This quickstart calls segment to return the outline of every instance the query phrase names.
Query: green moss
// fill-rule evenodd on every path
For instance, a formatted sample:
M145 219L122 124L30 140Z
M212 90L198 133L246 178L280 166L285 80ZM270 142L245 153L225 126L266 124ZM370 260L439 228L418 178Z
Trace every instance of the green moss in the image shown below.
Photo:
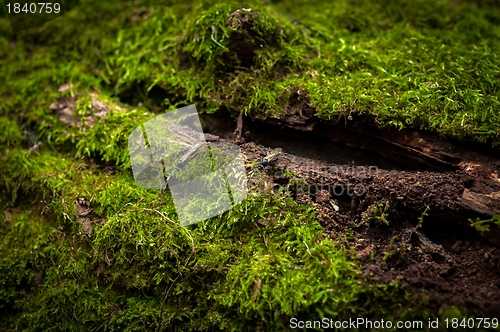
M17 145L18 143L22 141L22 135L21 130L16 122L10 119L3 117L0 120L0 132L4 133L0 138L0 144L6 148Z
M482 220L478 218L474 221L471 219L469 219L469 223L470 222L472 227L473 227L478 231L485 232L490 231L490 225L495 225L500 228L500 214L498 214L491 217L493 218Z
M97 173L90 182L98 183L100 194L94 194L91 205L98 212L100 204L106 204L112 212L112 205L104 198L111 196L124 205L112 215L108 214L105 224L95 223L93 236L89 238L73 223L78 214L72 201L78 197L89 197L91 192L74 192L74 187L54 186L52 182L41 182L39 188L51 188L63 199L54 200L43 218L31 213L11 213L12 227L2 227L2 255L4 290L1 305L13 314L5 318L11 326L36 330L54 327L78 331L96 327L117 328L126 326L132 331L156 326L165 285L170 284L181 270L191 252L191 242L185 231L175 221L175 213L169 194L157 192L145 197L130 197L131 192L137 193L138 189L123 190L129 182L118 183L102 191ZM394 315L403 295L395 285L385 288L361 284L355 265L347 258L345 251L329 240L317 241L323 232L315 219L312 207L299 205L288 197L251 194L250 198L229 212L190 228L189 232L194 240L195 253L173 289L165 307L164 325L182 330L211 328L224 325L227 329L238 330L257 320L265 329L279 329L287 325L289 317L314 315L339 317L348 317L356 313L366 315L362 301L384 300L385 305L378 314L383 316ZM92 178L91 170L81 169L79 178ZM71 221L57 216L57 209L64 211ZM261 218L271 223L265 227L255 222ZM254 285L260 278L262 283L258 292ZM71 178L71 171L62 176ZM77 187L88 188L89 183Z
M499 144L498 91L499 9L471 2L432 1L403 2L341 1L325 6L324 2L295 2L245 3L204 1L199 3L104 2L88 1L48 24L9 37L6 19L0 19L0 77L5 84L0 85L0 201L2 225L0 229L0 305L4 326L11 329L88 331L92 329L151 330L156 327L165 290L180 274L163 309L165 328L178 331L211 329L244 330L257 324L266 330L282 330L290 317L322 317L425 318L434 316L411 290L401 290L397 284L379 284L361 278L358 266L334 240L320 240L321 230L311 206L300 206L287 196L252 194L246 201L222 215L186 229L179 227L169 192L146 191L135 186L126 149L129 132L158 113L195 102L203 112L225 108L255 116L279 116L298 98L308 101L322 118L340 120L349 115L367 115L381 126L422 128L454 137ZM67 126L49 106L61 97L74 98L77 126ZM93 97L103 101L111 108L104 119L96 117L91 127ZM386 208L377 206L370 218L387 223ZM83 216L77 202L82 200L92 212ZM116 165L112 174L102 169L103 164ZM28 151L38 142L43 142L39 152ZM70 88L59 93L58 88L68 82ZM83 222L91 225L91 233L84 230ZM191 258L192 236L195 252Z
M364 2L354 5L347 1L341 1L323 10L311 11L309 2L294 3L280 2L277 7L286 10L315 36L322 54L309 62L309 72L302 80L312 103L323 117L336 118L353 113L373 115L380 124L402 128L408 126L432 130L455 137L469 136L482 141L489 140L498 143L498 118L494 110L498 107L498 78L500 68L496 59L499 44L493 41L500 35L498 23L499 8L482 8L471 2L462 2L456 5L451 1L432 2L422 1L415 3L391 3Z
M382 224L389 225L389 221L388 218L391 211L395 207L387 203L381 203L379 204L374 204L368 207L366 211L362 213L362 217L361 224L371 222Z
M103 161L117 163L121 168L126 169L131 168L128 152L128 138L130 134L135 128L153 117L151 113L143 110L117 108L114 103L107 101L106 104L112 106L110 112L102 121L96 118L95 125L85 132L80 132L78 136L78 141L76 145L78 156L97 157L102 158Z
M142 12L137 8L131 21L129 14L132 9L129 5L98 5L90 1L43 28L36 28L17 35L15 49L9 50L8 40L2 41L6 63L16 64L1 72L12 83L4 109L25 109L39 100L38 111L30 110L28 117L43 122L46 114L42 109L52 89L70 80L75 91L98 87L135 105L140 102L152 110L198 102L207 113L228 106L255 115L263 114L276 115L282 113L297 91L317 109L317 116L339 120L350 114L370 115L382 126L424 128L457 138L466 137L498 144L498 81L500 70L496 57L500 32L497 22L500 14L497 8L484 7L471 2L418 2L416 11L407 2L395 3L362 2L355 5L346 0L325 7L323 3L295 2L291 7L289 2L239 4L228 2L221 3L177 4L167 7L145 3ZM26 47L33 41L37 51L31 53ZM251 8L251 11L235 11L240 8ZM28 76L29 72L37 72L35 77Z

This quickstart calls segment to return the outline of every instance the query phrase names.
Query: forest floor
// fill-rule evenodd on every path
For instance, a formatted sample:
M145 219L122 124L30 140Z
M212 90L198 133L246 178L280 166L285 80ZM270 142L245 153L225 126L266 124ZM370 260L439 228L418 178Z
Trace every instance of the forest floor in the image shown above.
M85 0L63 16L41 26L13 34L2 7L0 23L0 173L0 330L129 330L289 330L292 316L302 320L366 318L373 320L417 320L440 319L440 329L445 331L444 318L500 318L500 61L500 9L496 1L386 1L342 0L327 5L321 1L253 1L245 5L230 1L169 2L168 6L155 1L107 2ZM146 190L135 183L128 148L129 133L154 117L190 104L197 105L207 142L224 141L239 145L245 158L249 189L247 199L226 212L192 226L181 228L170 191ZM276 160L263 169L258 164L274 147L283 149Z
M497 228L483 232L472 227L470 220L491 218L500 212L500 159L496 153L476 146L441 139L435 135L419 131L392 132L385 130L357 131L349 128L350 136L345 134L346 127L340 128L341 133L332 137L321 137L323 131L312 128L306 133L299 129L280 130L263 122L259 124L248 122L246 139L239 139L227 128L236 128L237 123L222 119L216 115L204 115L206 131L220 135L240 144L244 154L251 160L261 160L271 148L293 149L293 153L282 153L274 167L250 179L250 184L289 194L302 204L313 204L326 236L338 240L340 234L355 230L342 244L362 262L363 275L385 283L396 281L404 286L417 288L422 296L430 301L436 310L449 303L477 309L491 317L498 317L500 305L500 234ZM355 159L350 163L339 163L349 157ZM268 143L264 147L254 141ZM354 148L346 150L345 143ZM336 131L335 125L328 132Z

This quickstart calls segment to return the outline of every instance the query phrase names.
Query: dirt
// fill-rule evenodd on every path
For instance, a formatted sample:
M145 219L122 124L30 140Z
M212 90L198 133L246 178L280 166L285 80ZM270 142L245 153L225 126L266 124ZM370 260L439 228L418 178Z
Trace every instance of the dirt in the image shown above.
M71 97L59 97L57 102L53 102L50 106L51 110L57 113L59 121L60 121L69 126L75 126L75 117L72 111L75 109L76 103L75 99Z
M100 217L95 214L90 206L89 202L87 202L85 198L82 197L77 199L75 203L76 207L76 220L80 227L81 231L89 237L92 237L93 233L94 226L97 224L102 225L105 223L105 219Z
M373 279L383 283L395 281L405 288L415 289L437 311L451 305L466 307L481 317L500 317L500 230L494 226L490 232L479 232L470 226L470 219L484 219L500 212L500 160L497 151L475 143L446 140L429 133L409 130L399 131L375 129L367 119L350 118L343 126L315 119L304 101L297 96L296 103L291 103L283 118L263 119L251 122L248 118L231 119L228 114L202 115L207 141L228 140L240 146L248 166L249 186L255 190L280 191L290 194L300 204L313 204L325 235L341 242L342 246L351 253L366 279ZM96 216L85 199L76 200L77 220L84 234L91 236L95 224L104 222ZM60 120L74 126L83 121L73 116L75 101L71 98L60 98L51 108L60 115ZM272 165L262 170L254 167L271 149L281 147L283 152ZM93 97L90 118L104 118L110 110ZM114 165L104 165L105 172L114 172ZM260 219L259 223L265 227L266 221Z
M247 133L243 140L238 140L247 160L261 160L272 147L282 147L284 151L273 165L260 172L253 172L249 179L249 187L261 190L282 190L289 193L300 203L314 205L325 234L336 240L343 239L342 245L355 257L365 278L387 283L395 280L404 288L417 289L420 296L437 311L453 304L464 307L483 317L500 317L500 238L498 230L482 233L471 227L469 218L485 218L499 212L500 206L495 200L500 190L498 179L500 160L490 151L441 139L427 133L406 131L394 134L392 142L390 133L381 131L370 148L377 152L376 144L398 146L398 158L383 162L381 167L371 164L336 163L327 160L328 149L323 150L323 158L315 158L307 148L290 153L282 143L284 128L275 128L275 144L260 145L255 143L262 132L269 132L269 126L263 131L244 120L243 131ZM231 122L203 117L209 132L231 138L235 127ZM358 154L364 139L370 139L375 132L366 128L360 131L360 137L353 147ZM398 164L398 159L417 150L412 167ZM316 144L331 144L327 137L321 135ZM291 140L290 144L300 146L302 139ZM308 138L302 123L300 137ZM349 230L354 230L352 237L341 236ZM361 128L351 128L353 134ZM248 133L249 128L254 132L253 136ZM301 179L301 185L296 183L297 178ZM210 140L218 139L211 134ZM291 173L292 177L283 176Z
M50 104L49 108L57 114L59 121L69 126L78 126L82 131L86 131L94 126L96 121L100 120L104 121L105 117L111 112L111 108L104 102L99 99L96 95L90 93L91 99L91 107L87 116L76 117L74 113L76 106L76 98L67 96L63 97L59 97L57 101ZM59 87L58 91L65 91L70 88L68 84L65 84Z
M500 281L499 274L500 270L498 249L471 236L452 228L439 227L426 233L444 237L451 246L445 246L437 244L427 245L416 236L404 238L403 234L407 230L401 225L391 225L391 228L380 234L375 230L366 229L356 234L353 242L357 258L365 262L362 267L364 277L371 277L381 282L397 281L404 287L414 287L438 309L452 304L466 307L483 315L494 317L500 317ZM392 236L398 236L402 239L391 242ZM373 254L373 260L370 260L367 251Z

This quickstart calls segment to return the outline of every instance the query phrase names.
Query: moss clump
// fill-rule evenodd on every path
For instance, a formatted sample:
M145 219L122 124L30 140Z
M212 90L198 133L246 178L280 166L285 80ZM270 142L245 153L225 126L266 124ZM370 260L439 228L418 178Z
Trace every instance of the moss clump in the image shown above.
M168 193L145 191L136 187L130 173L118 170L111 175L83 160L67 159L50 150L33 155L20 147L11 150L25 158L25 168L11 167L6 169L5 177L20 182L16 198L5 201L0 245L3 287L1 305L4 310L3 325L18 329L39 330L54 328L77 331L98 328L116 328L134 330L154 329L158 323L159 312L165 289L182 272L165 304L162 324L166 329L199 330L220 327L231 330L239 330L257 324L268 330L280 330L287 326L289 317L330 316L339 318L354 315L390 317L403 305L405 315L412 316L423 313L408 309L402 301L406 295L394 285L362 284L356 267L343 249L330 240L319 240L322 234L321 228L315 219L313 207L299 205L288 196L252 194L247 200L227 213L189 228L187 233L177 223L172 201ZM384 303L376 312L366 311L365 303L379 303ZM190 235L193 239L195 254L183 270L192 249ZM83 228L86 218L93 230L90 234ZM32 207L20 202L32 196Z
M478 218L474 221L471 219L469 219L469 223L470 222L472 227L473 227L477 230L482 232L486 232L490 231L490 225L495 225L500 228L500 214L498 214L491 217L493 218L482 220Z
M171 222L169 217L175 217L169 198L160 195L153 200L145 199L133 204L128 204L107 219L104 225L95 225L94 237L89 238L81 232L70 230L76 226L69 222L66 229L30 213L10 212L11 227L3 228L1 244L4 288L1 304L10 314L3 319L9 326L31 330L55 328L78 331L96 328L124 328L133 331L156 326L164 290L180 272L191 252L191 235L194 242L195 253L173 289L165 305L163 325L168 329L183 330L199 330L220 327L230 330L239 330L258 325L267 330L283 330L289 323L290 317L329 317L346 318L356 315L371 317L391 317L397 313L405 295L394 285L366 285L360 282L354 263L350 262L345 251L329 240L318 240L322 230L315 220L312 208L299 205L285 196L252 195L249 199L228 213L190 228L187 235L181 227ZM366 303L385 303L375 312L366 309ZM407 307L402 314L409 317L423 314ZM115 195L123 200L125 195Z
M253 116L279 116L296 97L311 103L321 118L339 120L348 115L368 115L381 126L424 128L455 137L467 137L498 145L498 62L499 10L487 4L417 1L417 12L406 2L339 1L326 8L324 2L281 2L239 4L231 2L172 3L168 6L147 1L109 2L88 1L48 24L9 37L7 20L0 18L0 78L7 83L0 86L0 205L2 209L0 235L0 306L5 329L86 331L96 329L151 330L157 326L164 290L182 273L165 302L163 326L171 330L242 329L257 325L266 330L284 330L290 317L330 317L339 319L358 316L389 319L432 316L410 291L362 280L354 262L335 241L319 239L322 233L311 206L299 206L287 196L254 195L233 210L190 228L188 233L177 225L171 197L166 193L142 190L134 185L126 149L126 139L131 130L161 111L196 102L207 112L226 107L236 112L244 111ZM60 120L64 108L50 107L62 101L75 105L63 114L76 120L72 125ZM98 117L94 98L110 106L105 117ZM193 238L195 254L189 261L192 245L188 234ZM40 151L29 150L38 142L43 142Z
M306 317L312 315L340 317L348 317L352 314L390 316L402 305L401 298L406 295L394 285L386 286L361 283L357 269L344 250L330 240L320 240L321 228L315 219L313 207L297 205L289 196L255 194L231 211L190 228L187 233L177 223L171 197L166 193L138 189L125 165L117 167L114 174L109 174L89 160L66 157L46 147L36 153L31 153L19 142L2 153L3 171L2 221L0 249L3 281L0 305L4 309L3 325L13 329L42 330L53 328L77 331L97 328L138 330L156 328L165 289L182 272L165 304L162 325L167 329L200 330L221 327L231 330L240 330L256 323L266 329L279 330L287 326L289 316ZM99 124L88 131L76 131L81 140L89 140L89 146L109 143L113 135L127 129L117 122L108 121L107 138L98 135ZM365 301L385 303L376 313L365 311ZM184 269L193 247L188 234L193 238L195 254ZM412 316L418 313L405 307L405 314ZM114 116L121 116L117 107ZM136 110L121 110L133 114ZM118 147L117 156L124 151Z
M154 111L197 102L206 111L210 112L223 107L256 115L279 115L298 97L309 102L322 118L339 120L351 115L368 115L381 126L422 128L458 138L469 138L498 145L498 79L500 71L497 61L500 11L496 7L467 1L458 3L451 1L432 2L421 0L415 4L417 11L408 3L363 1L354 5L347 0L326 6L321 2L272 2L266 5L253 2L244 4L207 2L186 4L176 3L168 7L141 2L133 9L128 5L99 4L89 1L45 27L23 32L15 36L15 49L10 50L7 38L2 41L2 54L11 65L2 71L5 80L15 84L1 94L6 97L6 109L25 109L35 101L42 102L37 108L43 108L48 93L42 93L48 85L56 86L71 80L75 91L88 92L92 85L133 105L140 103ZM41 111L29 111L29 117L43 118ZM36 77L26 77L28 72L37 72ZM36 52L29 52L27 46L36 48Z

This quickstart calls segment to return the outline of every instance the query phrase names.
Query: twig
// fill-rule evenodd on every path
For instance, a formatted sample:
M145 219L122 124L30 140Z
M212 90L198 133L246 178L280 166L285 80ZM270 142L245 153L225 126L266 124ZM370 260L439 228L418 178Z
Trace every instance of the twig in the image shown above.
M217 45L226 50L228 50L225 46L221 45L215 38L217 37L217 32L215 26L211 25L212 33L210 37Z
M243 113L241 110L237 119L237 124L235 132L238 141L241 139L242 133L243 120L242 115L243 117Z
M52 172L40 173L45 177L51 177L57 175L68 173L75 170L79 170L82 169L83 166L88 166L87 164L81 163L74 168L68 168L63 170Z
M42 142L39 142L37 143L33 146L30 148L29 147L29 152L30 154L34 154L34 153L39 151L42 145Z
M48 144L51 148L56 154L60 154L59 153L54 147L51 143L51 133L49 133L47 139Z
M115 213L110 219L112 219L126 207L126 206L134 204L138 204L140 202L145 198L143 197L141 198L136 202L134 203L128 202L130 203L127 203L123 206L116 212Z
M312 258L312 255L310 251L309 247L305 241L304 240L302 241L303 243L306 247L308 253Z
M262 233L261 236L263 240L265 246L269 255L269 252L270 254L267 242L265 237Z

